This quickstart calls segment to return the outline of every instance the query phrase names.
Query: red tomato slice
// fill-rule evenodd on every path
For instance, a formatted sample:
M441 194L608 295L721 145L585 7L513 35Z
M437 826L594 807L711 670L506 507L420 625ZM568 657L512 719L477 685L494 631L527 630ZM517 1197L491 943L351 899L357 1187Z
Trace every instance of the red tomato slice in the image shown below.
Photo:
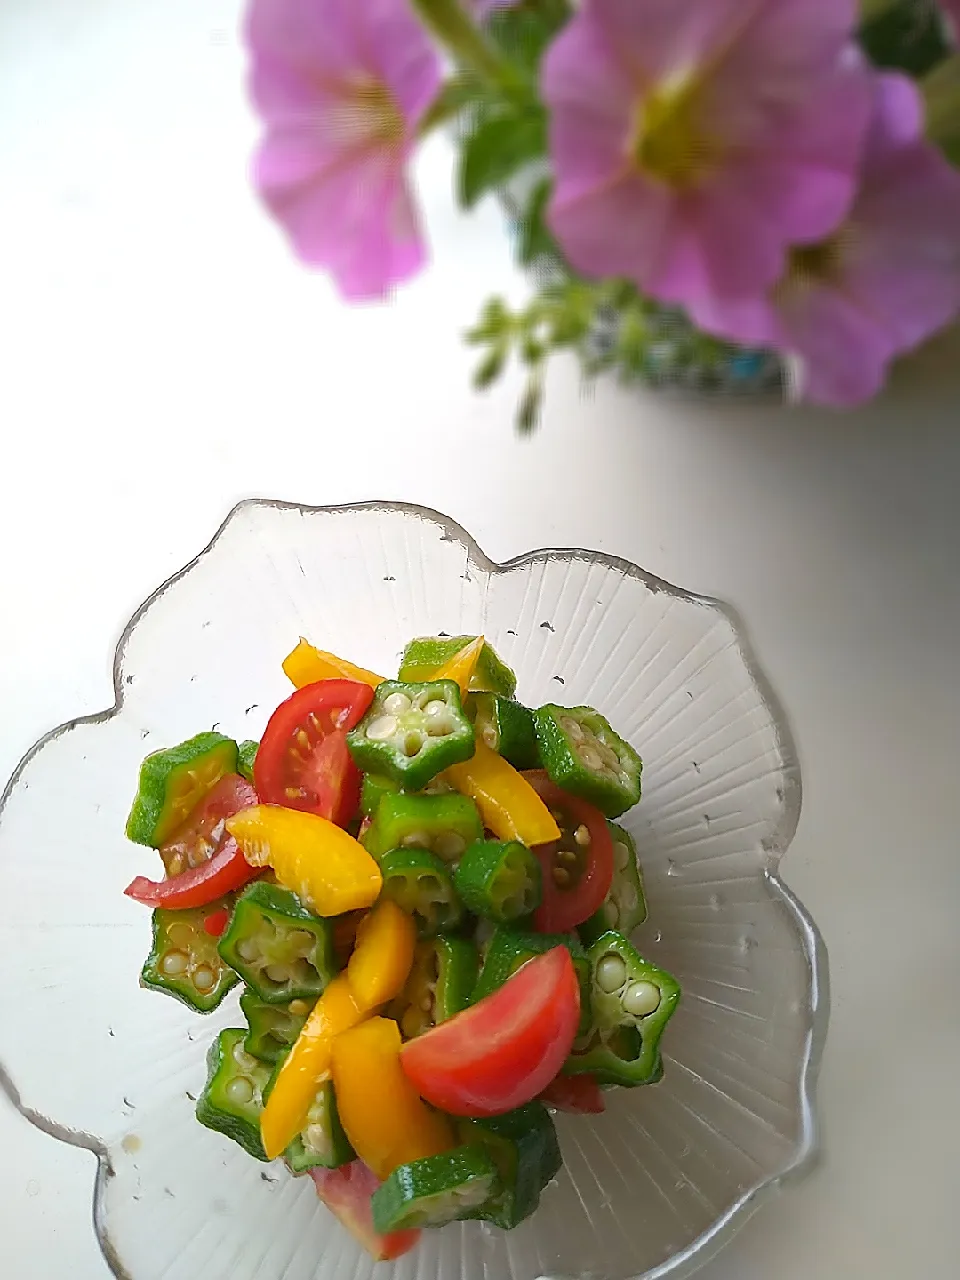
M480 1117L506 1113L536 1098L559 1072L572 1048L580 1016L579 985L568 948L558 947L526 963L498 990L402 1047L401 1066L422 1097L437 1107L453 1115Z
M362 719L373 699L373 691L368 685L334 678L303 687L280 705L269 721L256 755L253 774L261 802L315 813L343 827L354 816L359 803L360 775L347 749L346 733Z
M573 1076L559 1076L548 1085L540 1094L540 1100L560 1110L578 1114L599 1114L605 1112L605 1101L594 1076L587 1074Z
M137 876L125 890L126 895L147 906L176 910L202 906L234 890L240 889L261 873L245 861L235 839L225 831L226 819L258 802L257 792L240 775L225 775L197 806L159 852L170 875L167 880L156 882Z
M523 774L557 818L561 831L561 840L535 848L542 868L542 901L533 918L536 931L547 933L562 933L571 931L588 919L602 904L610 890L614 869L612 840L604 817L599 810L584 800L564 792L540 770Z
M253 786L237 774L229 774L220 779L192 811L159 851L168 877L175 877L187 869L204 865L220 850L224 843L226 819L247 808L257 804L258 798Z
M366 1165L358 1160L337 1169L314 1168L309 1171L315 1182L319 1198L376 1261L392 1260L411 1250L416 1244L421 1234L419 1230L400 1231L384 1235L376 1232L373 1224L371 1197L382 1183Z

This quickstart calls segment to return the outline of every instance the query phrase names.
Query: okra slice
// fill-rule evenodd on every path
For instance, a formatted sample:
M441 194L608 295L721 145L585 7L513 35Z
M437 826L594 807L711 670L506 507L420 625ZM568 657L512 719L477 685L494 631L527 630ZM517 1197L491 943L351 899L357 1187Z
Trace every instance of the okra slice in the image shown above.
M410 795L399 793L388 793L382 796L375 815L362 840L364 847L377 859L390 851L401 848L427 849L445 861L452 862L461 857L469 845L482 838L483 826L477 807L469 797L454 793L441 795Z
M614 872L611 887L603 904L578 930L583 943L588 946L603 933L612 929L627 936L647 918L647 908L642 876L635 843L628 831L609 821L607 825L611 835L614 858Z
M499 1185L489 1199L470 1216L491 1222L504 1229L512 1229L534 1213L538 1207L542 1191L561 1169L562 1159L553 1120L540 1102L532 1102L523 1107L500 1116L481 1119L462 1119L457 1122L458 1136L462 1142L482 1145L489 1153L498 1171Z
M285 1160L293 1173L298 1174L313 1168L337 1168L356 1159L356 1155L342 1128L337 1108L333 1082L328 1080L320 1084L315 1098L309 1110L306 1124L298 1137L290 1144L285 1153Z
M400 681L420 681L430 679L434 672L474 640L473 636L452 637L418 637L409 642L403 653L399 675ZM490 691L511 699L516 689L516 675L499 656L490 644L485 642L470 684L470 691Z
M296 999L281 1005L265 1003L252 988L247 987L240 998L240 1007L248 1023L248 1031L244 1042L247 1053L267 1063L276 1064L294 1044L315 1002L313 999Z
M589 707L566 708L550 703L534 712L534 723L543 765L552 781L563 789L592 803L608 818L615 818L634 806L640 800L642 761L636 751L616 733L601 714Z
M424 683L384 682L377 688L372 706L360 724L348 734L348 745L354 760L362 771L388 777L408 790L418 791L448 766L471 759L475 751L474 728L462 708L459 686L452 679Z
M390 779L379 775L368 774L364 776L361 792L361 812L363 817L372 819L376 814L381 799L387 794L395 794L401 791L399 784ZM439 776L432 779L419 794L426 796L449 794L455 790Z
M391 1004L390 1014L398 1023L405 1038L412 1039L467 1007L477 977L478 957L474 943L464 938L439 936L418 943L410 974L401 995Z
M257 1160L267 1161L260 1135L260 1118L263 1107L263 1094L271 1075L271 1069L248 1053L243 1044L245 1033L244 1029L227 1029L221 1032L208 1053L208 1080L196 1103L196 1116L201 1124L230 1138Z
M239 744L237 770L243 778L253 785L254 782L254 765L259 745L257 741L247 740Z
M471 997L471 1005L495 991L526 962L559 946L565 946L570 952L580 985L581 1001L580 1033L584 1034L591 1024L590 998L591 988L591 968L586 952L575 934L561 934L555 935L527 933L505 925L498 925L487 948L483 966Z
M236 742L216 732L204 732L174 747L154 752L146 757L140 767L138 791L126 823L126 835L131 841L158 849L222 777L237 770L238 750Z
M540 753L535 731L533 713L518 702L495 693L470 693L466 699L465 710L474 723L477 737L519 770L529 770L541 767Z
M463 910L449 870L445 863L435 855L424 849L396 849L382 858L380 864L383 880L381 895L391 899L414 918L420 937L430 937L440 932L455 929L462 919Z
M238 981L237 975L222 961L217 949L218 939L205 929L205 920L221 911L232 909L234 898L230 895L205 906L188 910L154 910L152 920L152 946L141 972L141 985L165 992L198 1012L207 1013L218 1007L227 993Z
M266 1004L280 1005L295 999L316 1000L337 971L333 950L333 928L329 921L310 913L292 892L276 884L258 880L246 889L237 902L231 921L219 944L220 956Z
M530 915L541 903L541 867L535 855L521 842L476 841L465 853L455 873L454 887L467 910L500 923L508 923Z
M372 1196L374 1227L378 1232L387 1233L401 1230L443 1226L470 1216L494 1195L499 1183L497 1168L483 1145L466 1145L442 1154L427 1157L399 1166Z
M630 1086L651 1083L662 1073L659 1049L661 1036L680 999L680 986L672 975L643 959L626 937L615 931L607 931L587 951L591 972L591 1022L588 1031L575 1042L574 1051L564 1068L566 1075L594 1071L605 1082Z

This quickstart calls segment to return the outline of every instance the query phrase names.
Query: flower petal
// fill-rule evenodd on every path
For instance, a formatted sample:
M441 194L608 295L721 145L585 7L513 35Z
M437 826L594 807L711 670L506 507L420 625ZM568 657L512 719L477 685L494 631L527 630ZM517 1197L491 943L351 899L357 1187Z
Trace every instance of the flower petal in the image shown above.
M883 328L840 293L826 288L814 288L792 291L780 314L784 344L791 353L801 357L804 364L803 396L810 402L834 407L848 407L868 401L882 389L892 354L887 334Z

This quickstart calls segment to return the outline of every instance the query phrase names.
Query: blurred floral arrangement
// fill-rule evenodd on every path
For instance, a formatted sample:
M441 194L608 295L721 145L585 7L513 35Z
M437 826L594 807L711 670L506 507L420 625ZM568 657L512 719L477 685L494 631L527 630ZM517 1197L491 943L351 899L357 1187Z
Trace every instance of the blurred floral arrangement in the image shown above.
M529 268L534 294L520 311L492 298L467 340L482 349L476 385L489 386L515 356L528 371L517 423L532 429L540 410L547 361L558 350L574 351L588 376L604 372L707 391L785 390L793 397L840 408L869 400L883 388L891 362L952 322L960 309L960 0L279 0L251 0L247 25L252 95L266 128L255 162L256 187L304 262L328 271L347 300L381 298L423 268L427 252L410 175L411 160L425 134L446 126L458 143L456 194L465 209L494 192L507 211L519 263Z

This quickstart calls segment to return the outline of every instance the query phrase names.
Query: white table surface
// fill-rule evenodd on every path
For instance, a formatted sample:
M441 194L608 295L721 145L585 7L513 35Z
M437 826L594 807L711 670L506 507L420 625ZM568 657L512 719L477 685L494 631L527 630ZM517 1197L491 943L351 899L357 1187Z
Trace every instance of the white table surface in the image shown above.
M510 426L517 381L481 399L469 391L470 358L458 339L491 288L522 296L494 207L465 220L452 211L446 146L434 143L420 166L434 265L390 307L346 311L325 281L299 269L247 190L244 171L255 128L242 99L237 0L0 0L0 774L6 776L37 736L67 717L110 705L112 646L137 603L202 547L236 499L257 494L320 504L376 497L421 501L455 516L497 559L550 543L614 551L687 588L725 597L740 609L795 727L804 772L805 810L784 871L823 929L831 954L833 1013L821 1082L825 1158L813 1176L766 1207L703 1274L706 1280L955 1278L960 1254L957 1080L960 1076L957 777L960 754L960 502L960 380L947 376L960 345L949 340L927 354L881 406L843 420L807 412L681 405L605 386L585 397L570 366L552 376L545 424L533 440L518 442ZM107 1276L90 1225L93 1158L36 1132L0 1095L0 1271L19 1280ZM0 1004L16 996L16 974L1 975Z

